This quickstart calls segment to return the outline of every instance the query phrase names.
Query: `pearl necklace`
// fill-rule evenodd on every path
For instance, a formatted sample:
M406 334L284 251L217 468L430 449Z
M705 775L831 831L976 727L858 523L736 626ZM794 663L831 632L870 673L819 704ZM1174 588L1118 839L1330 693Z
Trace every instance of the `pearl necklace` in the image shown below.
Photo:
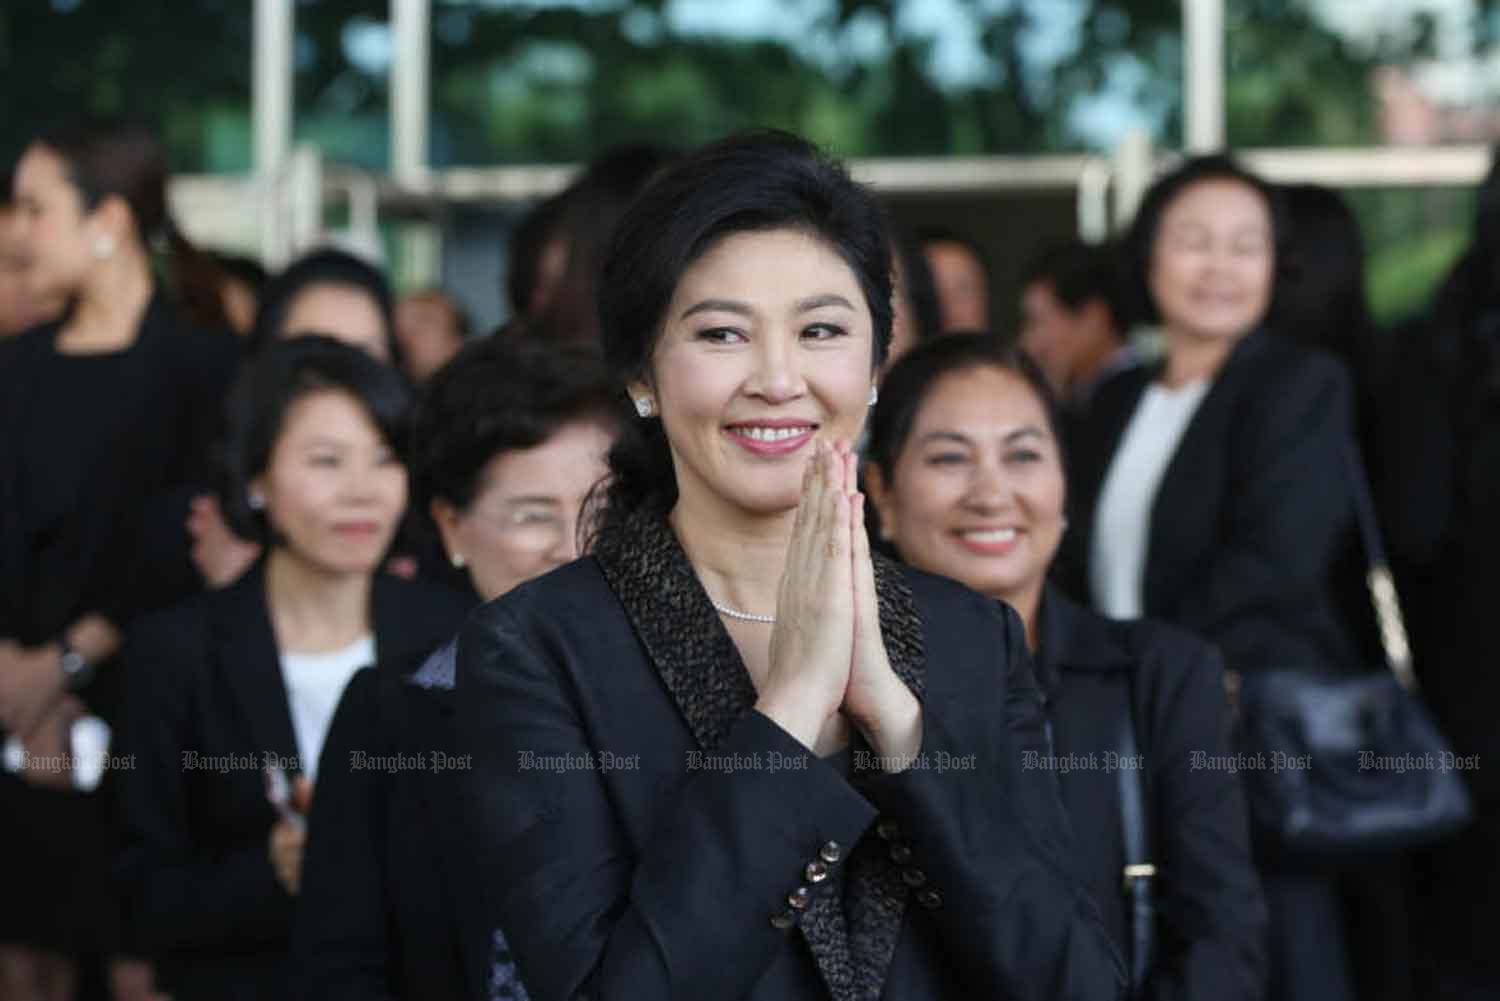
M731 608L711 599L714 608L720 613L728 617L744 621L768 624L774 624L776 620L775 616L750 613L741 611Z

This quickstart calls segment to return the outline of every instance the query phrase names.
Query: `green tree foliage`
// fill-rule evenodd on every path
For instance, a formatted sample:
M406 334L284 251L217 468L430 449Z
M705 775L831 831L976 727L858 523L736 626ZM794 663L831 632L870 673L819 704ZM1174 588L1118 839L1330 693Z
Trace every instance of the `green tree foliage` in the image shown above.
M799 129L848 155L928 155L1080 149L1090 142L1073 115L1078 105L1104 93L1145 112L1161 144L1173 145L1180 134L1182 45L1180 0L953 0L982 53L983 65L958 83L943 72L941 49L902 17L913 0L781 0L790 13L820 12L802 43L674 33L667 0L609 0L549 5L436 1L433 38L433 161L438 164L577 160L611 143L642 139L687 144L753 124ZM251 4L245 0L9 0L0 7L0 155L11 156L40 128L78 113L133 114L160 121L177 166L189 170L244 170L250 165ZM1359 144L1376 140L1368 74L1377 64L1422 56L1431 48L1430 24L1359 48L1328 30L1304 0L1229 0L1229 137L1235 145ZM332 155L379 169L387 160L387 83L381 63L351 59L353 34L380 30L389 14L387 0L298 0L295 55L298 135L321 143ZM1474 0L1480 46L1492 45L1500 0ZM1045 57L1037 57L1034 39L1062 16L1077 27Z

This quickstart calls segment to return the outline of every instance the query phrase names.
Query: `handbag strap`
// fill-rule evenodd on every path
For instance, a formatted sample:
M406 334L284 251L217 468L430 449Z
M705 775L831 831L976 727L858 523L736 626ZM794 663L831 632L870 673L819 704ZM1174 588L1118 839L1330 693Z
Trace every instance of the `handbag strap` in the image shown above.
M1127 680L1125 704L1117 734L1118 766L1116 770L1121 813L1124 853L1123 886L1127 899L1127 921L1129 925L1131 998L1143 997L1145 985L1153 965L1156 940L1155 904L1152 891L1156 868L1150 861L1150 824L1146 802L1144 771L1139 754L1134 720L1132 687Z
M1343 463L1354 502L1357 523L1367 561L1365 581L1373 608L1387 665L1403 688L1414 692L1417 686L1406 627L1377 519L1367 477L1355 443L1347 438L1343 448Z

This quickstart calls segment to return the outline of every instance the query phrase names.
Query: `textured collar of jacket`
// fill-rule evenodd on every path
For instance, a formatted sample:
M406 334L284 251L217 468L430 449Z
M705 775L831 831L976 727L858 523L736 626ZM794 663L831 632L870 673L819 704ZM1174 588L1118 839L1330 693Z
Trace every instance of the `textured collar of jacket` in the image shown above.
M596 541L594 553L652 663L701 747L709 751L719 744L737 719L753 709L757 694L739 653L666 519L643 511L604 531ZM835 1001L870 1001L878 997L899 935L909 891L875 840L867 837L856 846L848 861L846 893L860 904L847 909L837 893L817 896L799 926ZM924 693L925 655L920 619L901 567L882 556L872 555L882 632L891 666L919 699ZM850 781L859 786L860 758L855 755ZM851 748L864 747L857 733L851 736Z

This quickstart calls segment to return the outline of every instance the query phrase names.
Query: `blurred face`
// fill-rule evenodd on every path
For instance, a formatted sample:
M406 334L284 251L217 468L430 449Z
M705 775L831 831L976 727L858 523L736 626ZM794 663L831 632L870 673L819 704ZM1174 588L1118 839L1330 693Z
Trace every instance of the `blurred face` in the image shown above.
M8 206L0 209L0 337L22 332L49 319L56 314L58 304L54 301L43 300L32 294L28 281L28 270L26 254L19 238L17 222L19 213Z
M288 336L310 333L325 334L356 347L383 362L391 362L384 317L377 302L364 290L350 286L333 284L313 284L305 288L296 296L287 312L282 328Z
M1169 334L1205 339L1238 339L1259 325L1270 303L1275 262L1270 215L1263 198L1252 188L1236 180L1205 180L1182 190L1164 209L1153 248L1149 279L1151 294Z
M407 499L407 473L362 405L352 396L340 390L327 390L306 395L290 407L266 470L253 486L265 497L267 516L284 541L280 544L299 559L325 572L338 574L374 572L388 547Z
M1087 301L1074 310L1057 298L1051 283L1038 281L1027 285L1023 291L1021 346L1042 368L1054 388L1063 393L1078 380L1087 380L1119 345L1114 335L1108 308L1098 300Z
M608 473L605 458L613 437L607 426L594 421L578 421L563 426L541 444L529 449L506 450L491 459L482 475L478 492L467 510L458 511L441 501L434 502L433 513L450 557L462 556L480 596L488 602L514 587L578 557L576 525L583 505L594 485Z
M937 241L926 244L923 249L931 269L938 296L944 331L985 331L989 329L989 314L987 280L982 264L966 246L949 241Z
M427 295L416 295L404 298L398 305L396 311L396 336L401 346L408 373L415 382L425 382L463 347L463 339L457 328L455 316L448 303L441 296Z
M25 270L27 291L39 298L66 298L78 291L97 262L95 247L99 236L106 235L101 223L85 210L80 192L69 180L65 161L47 147L34 144L25 153L17 166L14 191L17 212L13 225L18 248L26 263Z
M816 237L791 229L731 234L713 246L686 270L664 314L654 356L652 385L632 384L632 397L653 396L670 443L681 503L720 504L751 515L781 514L797 507L802 471L816 439L855 441L864 422L872 381L873 323L857 278L836 252Z
M887 484L872 464L866 470L870 495L879 512L884 537L895 543L904 560L923 570L951 577L982 593L1031 608L1060 541L1063 528L1065 482L1058 448L1041 400L1021 377L993 366L948 374L932 384Z

